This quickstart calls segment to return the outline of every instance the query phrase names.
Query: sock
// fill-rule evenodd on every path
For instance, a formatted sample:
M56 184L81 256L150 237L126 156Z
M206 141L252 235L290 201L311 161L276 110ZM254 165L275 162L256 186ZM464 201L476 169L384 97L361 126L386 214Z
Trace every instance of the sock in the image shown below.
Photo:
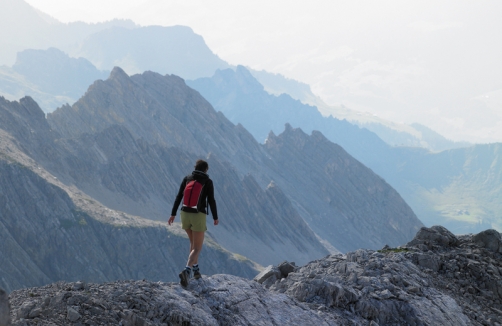
M194 264L192 267L192 268L194 271L199 270L199 268L198 264Z
M192 269L188 266L186 266L185 268L186 272L187 270L190 274Z

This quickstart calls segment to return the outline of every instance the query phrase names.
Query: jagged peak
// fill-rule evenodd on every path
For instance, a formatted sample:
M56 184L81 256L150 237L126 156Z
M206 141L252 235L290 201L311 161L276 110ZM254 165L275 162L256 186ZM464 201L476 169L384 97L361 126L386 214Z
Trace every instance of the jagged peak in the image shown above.
M117 66L115 66L112 70L109 77L110 80L118 80L129 79L129 75L121 68Z
M268 135L267 138L266 138L264 143L266 144L271 142L275 140L277 137L273 131L271 130Z

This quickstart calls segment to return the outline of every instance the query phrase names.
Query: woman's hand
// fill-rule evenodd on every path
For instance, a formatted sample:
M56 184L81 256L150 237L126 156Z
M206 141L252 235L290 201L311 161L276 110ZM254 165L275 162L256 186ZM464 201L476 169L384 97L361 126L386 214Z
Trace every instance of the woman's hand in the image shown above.
M168 224L170 225L174 222L175 216L170 216L170 218L168 220Z
M218 220L214 220L214 224L215 226L219 224L219 220L217 219Z

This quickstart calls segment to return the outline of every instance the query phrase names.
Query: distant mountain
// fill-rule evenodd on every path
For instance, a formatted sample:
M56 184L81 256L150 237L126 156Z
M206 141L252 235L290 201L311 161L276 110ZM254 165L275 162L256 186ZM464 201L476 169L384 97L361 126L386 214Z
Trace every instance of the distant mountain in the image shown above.
M45 50L52 47L63 51L73 58L86 58L101 70L110 70L115 66L122 66L129 74L140 73L149 70L164 74L175 74L185 78L193 79L212 75L216 69L227 69L229 65L212 52L207 46L201 36L194 33L191 28L182 26L173 26L169 27L155 26L141 27L128 20L115 20L103 23L89 24L80 22L64 24L35 9L22 0L3 0L0 4L0 46L3 50L0 54L0 64L11 66L14 62L17 53L29 49L38 49ZM52 56L46 60L55 60ZM32 74L37 75L37 71Z
M407 153L409 159L401 161L399 167L396 171L396 177L401 179L398 187L402 189L401 193L419 216L424 216L426 224L439 223L453 229L458 233L471 233L490 228L502 229L502 209L501 205L502 191L502 167L501 162L502 144L476 145L466 148L448 150L438 153L416 152L412 155ZM406 157L400 153L400 157Z
M50 47L56 47L66 52L70 52L75 48L87 37L95 32L115 26L130 28L137 27L132 21L116 20L104 23L88 24L80 22L64 24L45 14L34 8L22 0L2 0L0 3L0 47L3 49L0 52L0 64L11 66L15 61L17 53L26 49L46 49Z
M50 111L66 103L73 103L73 98L46 93L40 90L38 85L32 83L24 76L18 73L11 68L4 66L0 66L0 95L12 101L18 100L26 96L30 96L38 101L45 111Z
M470 147L473 144L466 142L458 142L452 141L446 138L435 131L423 125L416 123L410 125L415 129L421 133L421 139L426 142L431 150L436 151L441 151L450 149Z
M235 71L230 69L217 71L213 77L187 81L187 85L199 91L215 108L223 113L234 123L240 123L260 142L264 142L271 130L277 134L282 132L286 123L296 127L300 127L304 132L309 133L315 130L321 131L328 139L340 145L352 155L363 162L370 161L384 151L389 151L390 147L372 132L354 125L344 120L339 120L335 118L322 116L316 107L304 104L286 94L275 96L266 92L263 87L250 73L244 66L238 66Z
M242 66L234 70L218 71L212 78L203 78L186 82L192 87L196 89L214 105L216 109L221 111L235 123L241 123L258 139L262 141L266 130L279 130L282 124L289 123L306 131L319 130L331 141L340 145L349 153L382 177L399 192L426 225L442 224L457 233L478 232L489 227L494 227L501 230L502 217L499 213L497 204L502 196L497 182L499 174L497 145L477 145L473 147L449 150L439 153L433 153L423 148L391 147L369 130L355 126L347 121L324 117L313 107L294 100L286 94L275 96L267 93L258 81ZM437 147L457 146L462 144L449 142L429 129L419 125L415 125L416 130L422 133L422 137Z
M342 120L346 120L362 128L366 128L374 133L388 144L392 146L420 147L435 151L439 151L470 146L468 142L455 142L447 139L441 135L424 126L417 124L408 125L401 123L396 123L382 119L372 114L352 110L344 106L329 106L320 98L313 93L309 85L292 79L287 78L279 74L275 74L265 71L248 70L255 77L268 93L278 96L285 94L308 105L314 106L326 117L332 116L337 119Z
M122 28L112 28L95 33L91 35L83 41L79 49L72 55L85 57L95 64L99 69L110 70L115 66L120 66L130 74L142 73L149 70L164 74L174 74L189 79L207 76L212 76L217 69L224 69L230 66L214 54L207 46L201 36L194 33L191 28L183 26L164 27L160 26L149 26L132 29Z
M71 58L63 52L55 48L51 48L47 50L26 50L18 53L16 61L12 68L6 67L0 67L0 94L10 100L16 100L25 96L30 96L36 100L45 112L51 112L58 107L68 103L72 104L85 93L89 85L98 79L105 79L110 73L97 70L89 61L83 58Z
M90 84L99 79L105 79L109 76L109 71L100 71L86 59L82 58L71 58L63 52L55 48L50 48L47 50L26 50L18 53L16 62L11 68L16 72L22 75L33 84L37 85L38 89L46 93L53 94L56 96L66 96L76 100L85 93Z

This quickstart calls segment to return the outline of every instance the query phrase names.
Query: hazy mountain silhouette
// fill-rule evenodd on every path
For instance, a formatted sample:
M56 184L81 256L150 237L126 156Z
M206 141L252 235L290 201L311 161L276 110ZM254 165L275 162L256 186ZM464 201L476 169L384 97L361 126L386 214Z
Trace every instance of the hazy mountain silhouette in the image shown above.
M76 58L83 57L89 60L100 70L110 70L117 65L121 66L130 74L151 70L164 74L175 74L185 78L196 78L212 75L216 69L229 68L228 64L216 56L207 46L201 36L194 33L189 27L179 26L164 27L160 26L139 27L129 20L117 20L95 24L89 24L80 22L64 24L38 11L22 0L5 0L0 3L0 46L3 50L0 54L0 64L13 65L17 52L29 49L40 49L44 50L51 47L57 48Z
M392 146L422 147L434 151L439 151L470 146L468 142L455 142L450 140L426 127L419 124L413 124L409 125L388 121L369 113L352 110L344 106L329 106L319 97L314 94L309 85L283 76L265 71L257 71L249 68L249 71L264 87L267 92L273 95L279 96L282 94L290 95L293 99L298 100L307 105L315 106L325 117L332 116L337 119L342 120L346 120L362 128L365 128L373 132L388 144Z
M99 69L110 70L115 66L120 66L130 74L140 73L149 70L164 74L173 74L189 79L212 75L216 69L223 69L229 67L227 63L216 56L207 46L202 37L194 33L191 28L183 26L162 27L157 25L132 29L120 28L112 28L94 34L85 39L80 48L75 54L87 58L96 65Z
M0 94L11 100L16 100L25 96L30 96L36 100L45 112L51 112L58 107L67 103L72 104L85 93L89 85L98 79L106 79L110 72L99 71L87 60L83 58L71 58L63 52L55 48L51 48L47 50L26 50L18 53L16 63L10 68L5 66L0 68Z
M0 3L0 47L3 49L0 52L0 64L12 65L16 58L17 53L26 49L46 49L50 47L55 47L69 53L76 48L87 37L95 32L115 26L133 28L136 26L132 21L116 20L104 23L90 24L79 22L64 24L45 14L34 8L22 0L2 0Z
M38 86L41 91L59 96L61 95L76 99L83 95L89 86L97 79L105 79L109 76L109 71L100 71L86 59L82 58L71 58L63 52L55 48L50 48L47 50L26 50L18 53L17 59L12 69L23 76L32 83Z
M292 99L289 95L283 94L279 96L268 94L260 84L244 67L240 66L235 70L218 71L212 78L203 78L186 82L192 87L196 89L213 104L216 109L221 111L235 123L242 123L257 139L263 140L266 129L279 130L282 123L290 123L307 131L319 130L330 140L340 145L357 159L381 176L399 192L423 222L429 226L439 222L457 233L477 232L491 226L501 228L502 217L498 212L500 192L496 181L500 173L496 170L498 159L497 145L477 145L473 147L451 150L436 154L422 148L394 147L388 145L373 133L350 123L332 118L323 117L315 108ZM423 133L423 137L438 147L456 146L429 129L415 125ZM472 162L477 162L475 168L471 166Z

